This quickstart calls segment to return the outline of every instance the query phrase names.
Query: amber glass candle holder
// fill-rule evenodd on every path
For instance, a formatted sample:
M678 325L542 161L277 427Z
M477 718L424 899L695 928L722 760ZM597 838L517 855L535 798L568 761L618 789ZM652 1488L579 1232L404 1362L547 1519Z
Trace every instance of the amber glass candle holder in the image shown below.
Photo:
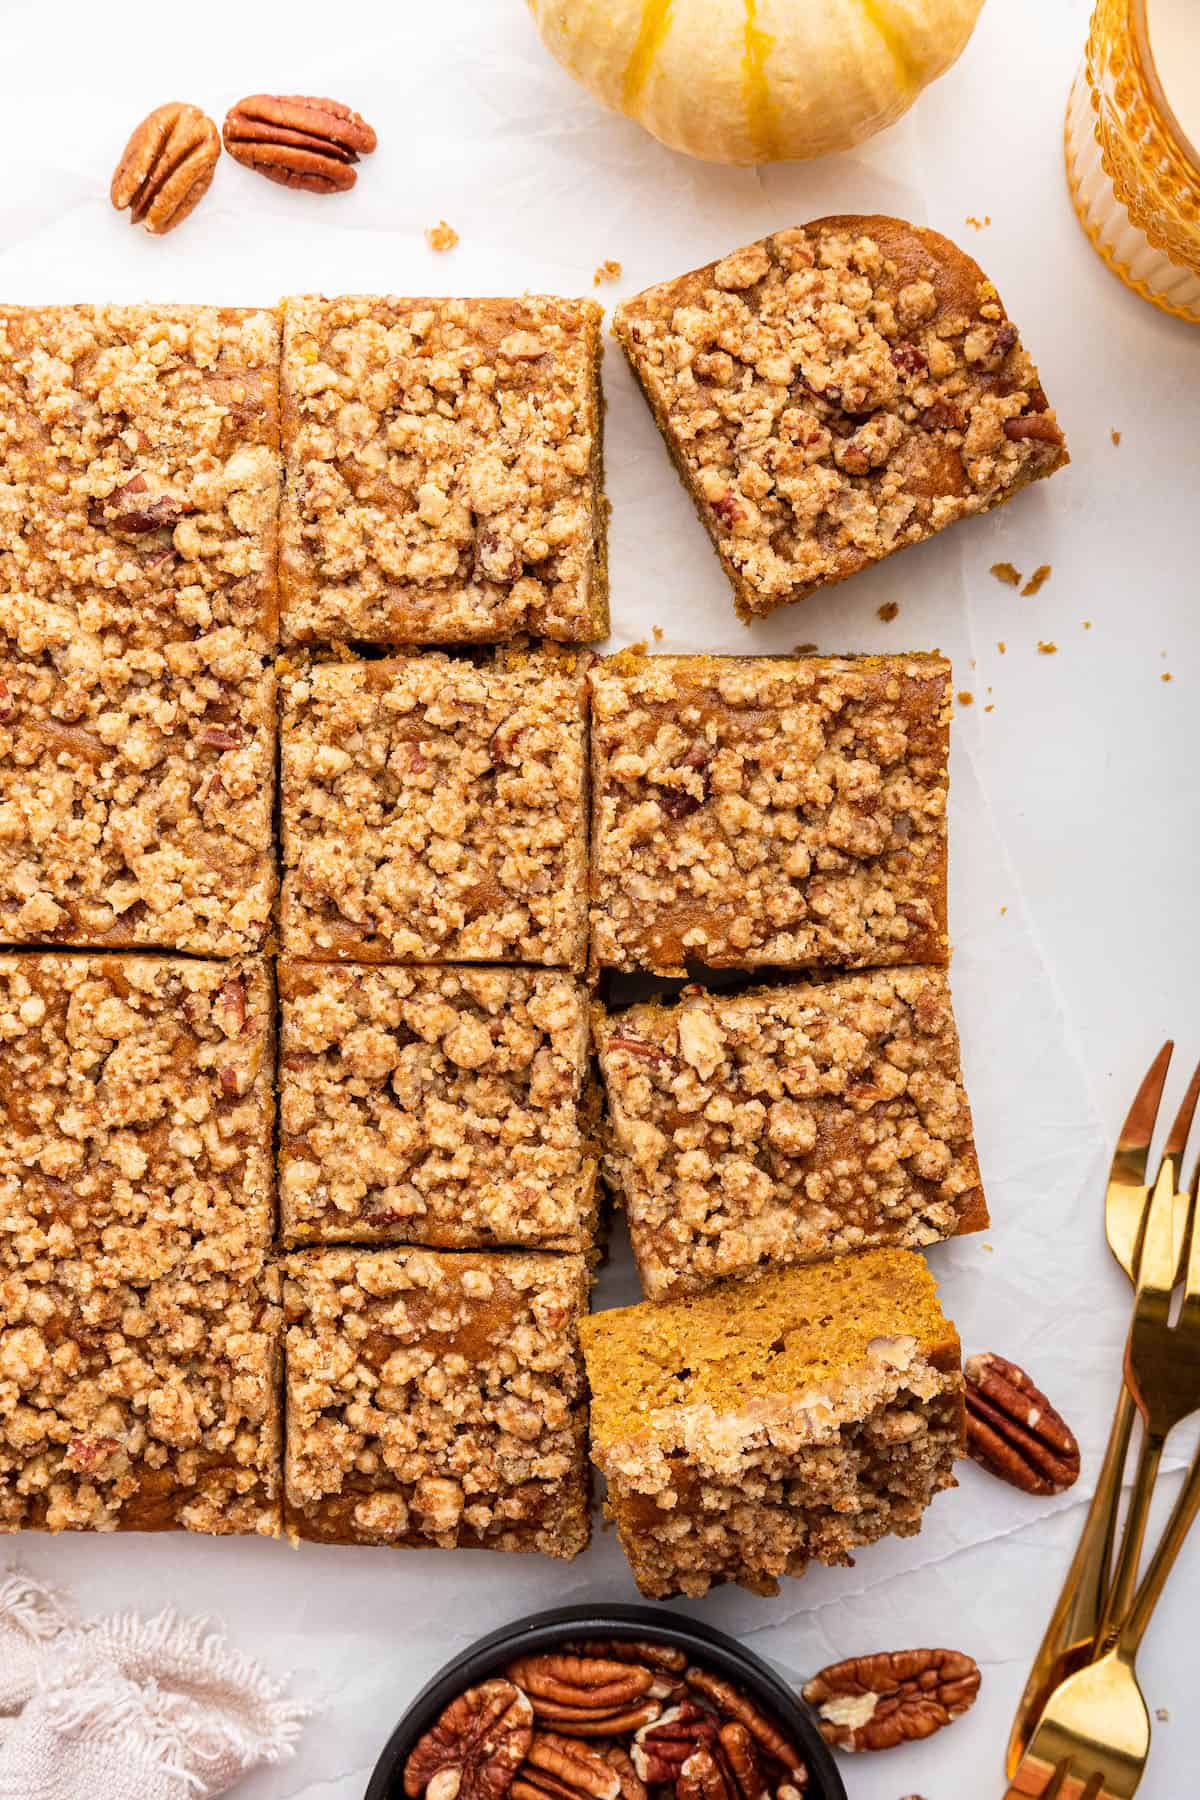
M1067 112L1065 142L1067 177L1077 215L1093 246L1125 285L1164 311L1200 324L1200 151L1192 144L1172 109L1155 64L1147 22L1147 0L1097 0L1082 64L1072 89Z

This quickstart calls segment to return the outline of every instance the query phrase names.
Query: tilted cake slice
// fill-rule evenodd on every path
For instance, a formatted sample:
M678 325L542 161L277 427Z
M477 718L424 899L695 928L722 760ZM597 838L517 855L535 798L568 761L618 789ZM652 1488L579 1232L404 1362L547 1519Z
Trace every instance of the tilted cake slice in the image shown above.
M592 1457L608 1481L608 1508L640 1589L646 1596L699 1595L724 1580L770 1595L783 1575L801 1575L809 1563L847 1564L854 1549L889 1534L914 1535L935 1492L954 1485L953 1461L962 1446L963 1406L958 1335L940 1311L932 1276L918 1253L879 1248L812 1267L777 1270L751 1280L732 1281L693 1299L604 1311L582 1321L583 1348L592 1394Z
M1030 359L991 282L963 250L936 233L887 216L843 215L782 231L630 299L618 307L613 323L681 476L733 585L738 613L746 620L791 603L967 516L988 510L1069 461L1063 436Z

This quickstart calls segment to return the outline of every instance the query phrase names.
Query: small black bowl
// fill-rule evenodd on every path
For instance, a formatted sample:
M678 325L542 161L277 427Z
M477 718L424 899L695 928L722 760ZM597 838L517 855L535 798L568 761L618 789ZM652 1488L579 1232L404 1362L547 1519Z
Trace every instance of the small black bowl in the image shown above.
M804 1800L847 1800L846 1790L833 1759L804 1703L763 1660L723 1633L700 1623L645 1607L620 1605L605 1607L573 1607L545 1611L495 1631L445 1664L412 1701L386 1744L370 1780L364 1800L403 1800L403 1769L411 1749L457 1693L499 1673L515 1657L555 1650L568 1641L589 1638L644 1638L682 1649L696 1662L736 1682L771 1713L804 1753L812 1778Z

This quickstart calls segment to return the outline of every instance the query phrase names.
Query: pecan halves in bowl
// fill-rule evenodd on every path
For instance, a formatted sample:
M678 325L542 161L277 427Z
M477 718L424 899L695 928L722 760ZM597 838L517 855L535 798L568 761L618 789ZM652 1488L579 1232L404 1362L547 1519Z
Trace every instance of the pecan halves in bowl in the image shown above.
M1032 1495L1051 1495L1067 1491L1079 1477L1081 1462L1078 1442L1064 1420L1022 1368L993 1352L970 1356L964 1366L967 1450L973 1459L992 1474Z
M730 1682L705 1670L692 1667L684 1676L688 1686L708 1700L724 1721L734 1721L743 1725L759 1751L773 1762L779 1764L799 1786L807 1777L806 1765L799 1751L763 1712Z
M411 1751L404 1768L404 1793L414 1800L505 1800L529 1751L533 1736L533 1710L528 1697L507 1680L495 1679L465 1691L452 1701Z
M187 103L172 102L154 109L133 131L112 178L109 197L117 211L129 210L131 223L141 225L152 235L162 235L184 221L210 187L222 145L215 123L199 109Z
M355 185L358 158L376 150L376 132L355 111L336 101L318 97L258 94L244 98L231 108L224 122L223 137L226 150L234 160L280 184L317 193L344 191Z
M827 1743L849 1751L878 1751L930 1736L967 1711L974 1702L980 1686L980 1672L974 1660L963 1653L941 1649L916 1649L851 1658L825 1668L803 1685L803 1698L817 1710L820 1730Z

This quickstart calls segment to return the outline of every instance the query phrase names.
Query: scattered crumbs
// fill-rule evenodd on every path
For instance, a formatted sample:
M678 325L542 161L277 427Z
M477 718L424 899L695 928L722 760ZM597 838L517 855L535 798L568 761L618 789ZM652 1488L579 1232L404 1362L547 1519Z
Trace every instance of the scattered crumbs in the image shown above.
M889 601L880 605L877 610L877 615L882 622L892 622L899 614L899 605L894 601Z
M593 284L598 286L603 283L619 281L624 270L620 261L613 259L607 259L596 268L593 278Z
M1160 677L1161 682L1170 682L1174 679L1170 672L1163 672Z
M1170 1721L1170 1713L1168 1708L1164 1707L1159 1707L1155 1709L1155 1717L1157 1721L1165 1723Z
M974 696L972 692L968 690L959 690L956 697L959 704L965 707L974 703Z
M985 214L982 218L972 215L967 215L965 223L978 231L990 226L992 222L990 214Z
M1009 586L1016 587L1020 585L1022 578L1021 572L1010 562L998 562L991 565L990 572L996 579Z
M662 627L655 624L652 628L652 634L655 642L661 642L664 635L664 631Z
M633 643L628 646L630 653L637 656L644 656L647 652L649 647L647 641L643 639Z
M1051 655L1057 653L1057 646L1055 642L1051 640L1039 640L1037 646L1039 654L1046 655Z
M997 649L1000 654L1006 654L1006 641L1001 640L997 642Z
M1092 629L1093 623L1090 619L1082 621L1083 628L1086 630Z
M1052 567L1047 563L1039 566L1021 589L1022 596L1031 596L1037 594L1049 578L1052 572Z
M460 241L459 233L442 218L436 225L425 229L426 242L433 251L441 253L451 251Z
M814 642L807 642L798 644L794 648L794 654L799 656L812 655L818 653L818 645Z
M990 713L994 711L994 704L987 704L984 708L985 713Z
M994 1245L987 1243L983 1243L981 1247L986 1253L994 1253Z
M1113 428L1110 431L1110 438L1114 447L1119 447L1121 440L1122 434L1119 429Z

